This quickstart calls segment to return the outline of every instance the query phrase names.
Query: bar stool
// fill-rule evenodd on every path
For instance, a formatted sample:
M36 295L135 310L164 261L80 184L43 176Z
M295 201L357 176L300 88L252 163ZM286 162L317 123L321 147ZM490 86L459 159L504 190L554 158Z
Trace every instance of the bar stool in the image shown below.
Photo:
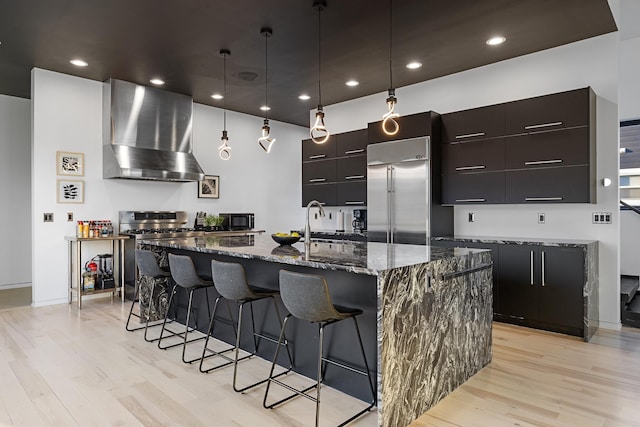
M166 329L170 334L164 337L165 327L167 322L168 312L162 324L162 328L158 342L158 348L165 350L177 346L182 345L182 361L185 363L191 363L200 359L199 357L188 360L185 359L185 355L187 344L197 341L205 339L204 335L198 338L188 339L188 334L197 330L197 316L195 319L195 327L189 328L190 319L193 314L193 293L197 290L204 289L206 297L206 304L209 317L211 317L210 307L209 309L208 289L213 286L213 282L202 278L196 272L193 262L189 256L170 254L168 256L170 269L173 280L177 284L173 288L169 301L170 307L178 287L183 288L189 296L187 313L184 332L177 332ZM169 345L162 347L162 340L175 336L182 337L184 342Z
M168 288L171 277L171 273L165 271L160 268L152 251L135 249L135 256L136 262L140 276L148 277L152 279L152 285L146 315L143 315L142 303L140 293L140 285L136 281L134 297L130 309L125 329L130 332L144 329L144 339L148 342L154 342L160 338L148 339L147 334L149 326L152 300L154 291L155 281L164 280ZM129 324L132 316L141 319L145 318L145 325L133 328L130 328ZM142 314L137 314L132 311L137 301ZM161 326L160 322L150 327Z
M296 389L276 379L273 375L273 371L280 346L276 347L276 352L268 380L263 403L264 408L270 409L297 396L304 396L316 403L315 426L319 426L320 393L324 370L323 363L328 363L367 377L371 391L372 400L368 406L339 425L343 426L365 413L376 405L376 393L366 358L357 321L356 316L362 314L362 310L334 305L331 300L327 283L324 277L320 275L299 273L281 270L279 276L281 297L285 306L290 313L285 317L282 327L279 342L283 339L286 326L290 316L313 323L317 323L319 328L319 346L316 384L301 390ZM323 355L323 336L325 327L348 318L353 319L365 367L365 371L344 364L330 359ZM294 394L271 404L267 404L268 391L272 381L294 392ZM316 387L316 394L315 398L306 393L306 392Z
M221 296L216 299L213 310L199 367L200 371L204 373L233 364L234 368L233 375L233 389L237 392L242 392L266 382L267 378L242 388L237 388L237 368L238 362L256 355L259 344L263 339L280 345L279 341L256 331L253 310L253 302L268 299L272 300L278 322L282 328L282 323L277 303L275 298L280 292L276 290L270 290L250 285L247 283L245 271L242 264L223 262L212 259L211 263L213 283L216 289ZM237 327L232 323L236 337L235 345L222 351L215 351L208 348L209 338L214 328L216 311L221 298L238 303L238 318ZM254 347L253 351L245 356L239 358L239 354L242 326L243 308L248 302L251 315L252 336ZM205 359L214 356L218 356L226 360L226 362L207 369L203 369L203 363ZM286 338L283 338L283 344L286 349L289 361L289 366L287 370L276 375L278 377L291 371L293 364L292 359ZM228 351L234 351L235 355L231 358L225 355Z

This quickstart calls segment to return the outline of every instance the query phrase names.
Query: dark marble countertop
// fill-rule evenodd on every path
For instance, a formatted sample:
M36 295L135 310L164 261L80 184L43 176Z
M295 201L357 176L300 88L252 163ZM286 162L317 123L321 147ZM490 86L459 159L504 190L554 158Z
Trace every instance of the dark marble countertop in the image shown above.
M312 241L308 246L301 241L290 246L281 246L274 242L269 235L249 235L247 236L214 236L170 239L140 240L142 244L251 259L259 259L272 262L304 266L328 270L344 270L358 274L377 275L387 270L400 267L424 264L433 261L458 257L465 257L485 250L480 249L448 248L433 246L390 244L370 242L343 241L333 242Z
M456 236L436 237L432 237L431 241L460 241L477 243L496 244L534 245L565 247L582 247L597 243L597 241L591 240L568 239L546 238L516 237L477 236L473 236L455 235Z

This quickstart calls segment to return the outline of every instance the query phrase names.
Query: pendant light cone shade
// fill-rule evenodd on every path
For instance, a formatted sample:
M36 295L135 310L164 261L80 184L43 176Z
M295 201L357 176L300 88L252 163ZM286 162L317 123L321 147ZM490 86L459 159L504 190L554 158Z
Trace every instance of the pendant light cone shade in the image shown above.
M230 51L226 49L221 49L219 53L223 58L223 128L221 140L223 144L218 147L219 157L223 160L229 160L231 156L231 148L228 144L228 133L226 129L226 60L230 55Z
M265 106L264 110L265 114L264 124L261 131L261 136L258 140L259 145L266 153L270 153L271 148L276 141L275 138L270 137L270 130L268 116L269 107L268 100L268 39L273 35L272 29L264 26L261 30L261 34L265 37Z
M399 114L394 111L395 106L397 103L397 99L395 96L395 89L393 86L392 61L392 0L389 0L389 71L390 83L388 92L388 96L386 100L388 111L383 116L382 125L382 129L385 134L391 136L396 135L400 128L398 121Z
M323 111L321 92L321 16L322 12L327 6L327 2L324 0L315 0L312 7L318 11L318 103L316 115L315 114L316 119L314 125L310 130L310 137L315 144L324 144L330 137L330 133L325 126L324 119L325 115Z

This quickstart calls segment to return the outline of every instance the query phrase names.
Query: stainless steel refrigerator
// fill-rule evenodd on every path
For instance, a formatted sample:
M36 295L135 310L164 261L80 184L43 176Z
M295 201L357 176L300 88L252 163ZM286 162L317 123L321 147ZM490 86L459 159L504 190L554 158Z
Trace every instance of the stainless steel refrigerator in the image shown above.
M419 138L371 144L367 147L367 179L368 241L379 242L413 244L427 244L430 238L431 186L429 149L430 139L428 136Z

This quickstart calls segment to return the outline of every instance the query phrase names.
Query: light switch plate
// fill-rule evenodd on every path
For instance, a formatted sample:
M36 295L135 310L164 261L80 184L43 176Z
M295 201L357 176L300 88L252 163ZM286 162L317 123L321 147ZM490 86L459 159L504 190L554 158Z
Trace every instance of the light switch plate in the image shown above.
M43 222L53 222L53 213L44 213L43 216Z
M612 213L610 212L593 212L592 215L592 223L595 224L611 224Z
M73 222L73 212L67 212L67 221L69 222Z
M469 212L468 215L468 222L475 222L475 214L473 212Z
M544 224L546 219L546 217L545 213L538 213L538 223L540 224Z

